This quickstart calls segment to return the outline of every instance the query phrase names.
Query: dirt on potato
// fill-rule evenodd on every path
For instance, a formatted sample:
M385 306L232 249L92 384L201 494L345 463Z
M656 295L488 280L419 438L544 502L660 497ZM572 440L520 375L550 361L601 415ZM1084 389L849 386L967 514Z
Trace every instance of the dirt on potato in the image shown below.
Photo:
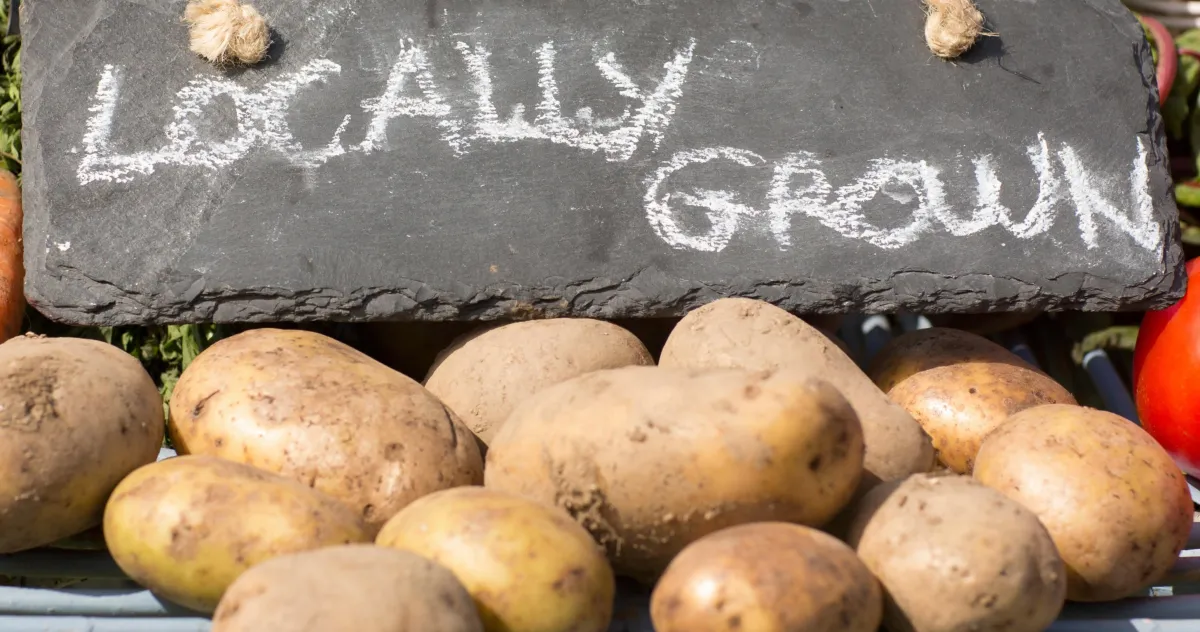
M605 632L611 623L615 588L614 574L602 550L588 533L563 510L519 496L478 487L459 487L425 496L404 509L385 525L376 540L377 545L415 552L452 570L472 595L488 632Z
M708 368L727 367L754 370L784 369L827 380L851 402L862 425L866 443L866 470L874 476L868 480L896 480L917 472L926 472L934 467L935 455L930 438L908 413L889 399L836 343L798 317L763 301L740 298L727 298L715 301L689 313L672 332L660 359L660 366L667 368Z
M370 541L364 523L355 511L337 500L298 482L238 463L207 456L179 456L139 468L118 485L104 510L104 538L115 561L130 578L169 600L201 612L211 612L228 586L242 573L260 562L284 554L334 545Z
M10 553L47 545L99 525L108 496L126 474L156 459L164 437L162 401L153 381L138 361L114 346L93 340L26 336L0 343L0 516L0 552Z
M558 318L507 324L474 332L461 338L440 354L425 381L426 388L462 417L474 434L487 445L518 404L542 389L592 371L636 365L643 366L654 365L654 359L641 341L630 332L612 323L587 318Z
M489 452L484 484L489 488L518 494L565 509L603 545L619 574L651 583L676 553L693 540L722 528L748 522L778 520L817 525L826 522L848 502L863 475L862 430L852 407L836 389L821 380L779 371L754 372L735 369L696 370L629 367L591 373L546 389L520 406L497 435Z
M940 463L958 473L969 474L983 438L1018 411L1045 404L1077 404L1072 394L1044 373L1002 347L980 336L956 330L931 328L903 334L889 342L872 363L869 374L884 392L917 420L932 439Z
M363 544L330 547L276 557L249 569L231 585L214 613L212 632L485 632L482 623L468 592L449 570L416 554Z
M975 478L1033 511L1050 532L1068 570L1068 599L1075 601L1109 601L1126 597L1151 585L1171 569L1188 539L1193 522L1193 503L1183 474L1165 450L1137 425L1115 414L1079 406L1047 405L1024 410L1014 415L984 440L975 463Z
M687 546L671 563L652 593L651 616L656 632L752 631L757 632L877 632L882 618L883 599L880 584L849 547L833 537L804 526L775 522L763 522L732 527L708 535Z
M847 538L863 562L882 583L886 597L884 622L886 629L919 632L947 632L967 630L998 632L1041 632L1056 620L1064 605L1067 579L1065 566L1050 536L1033 512L969 477L951 474L919 474L876 487L858 503Z
M290 478L342 500L360 513L372 535L409 502L434 491L482 482L482 457L478 443L456 414L418 383L340 342L316 333L295 330L255 329L217 342L199 355L181 376L170 403L170 432L180 454L204 454L240 462Z

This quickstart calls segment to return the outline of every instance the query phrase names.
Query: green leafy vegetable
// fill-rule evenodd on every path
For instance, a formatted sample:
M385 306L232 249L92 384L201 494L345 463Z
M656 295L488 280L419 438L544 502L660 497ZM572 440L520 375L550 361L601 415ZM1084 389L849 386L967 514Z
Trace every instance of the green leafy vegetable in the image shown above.
M21 68L20 35L5 36L0 42L0 158L3 162L2 166L20 177L21 170ZM0 2L0 21L6 28L8 21L8 2Z
M1187 126L1188 120L1194 104L1194 96L1200 84L1200 61L1188 55L1180 55L1177 75L1170 94L1162 110L1168 134L1175 139L1184 139L1186 130L1194 136L1195 132L1195 120L1200 117L1192 117L1192 126Z

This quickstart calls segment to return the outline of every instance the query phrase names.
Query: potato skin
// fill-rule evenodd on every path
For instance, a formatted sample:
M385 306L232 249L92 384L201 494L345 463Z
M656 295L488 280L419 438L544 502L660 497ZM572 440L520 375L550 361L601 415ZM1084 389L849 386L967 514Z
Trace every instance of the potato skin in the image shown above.
M867 448L865 468L879 480L888 481L931 470L935 463L935 453L930 438L907 412L889 400L838 345L799 318L764 301L740 298L727 298L715 301L689 313L673 331L665 346L659 363L661 367L681 368L731 367L758 370L785 368L828 380L852 403L862 425Z
M912 415L931 437L940 462L957 473L970 474L976 454L985 436L1018 411L1045 404L1077 404L1073 395L1047 375L1004 348L981 336L953 329L929 328L904 334L891 340L875 358L869 371L871 378L889 397Z
M587 531L562 510L518 496L479 487L461 487L430 494L409 505L386 524L376 539L376 545L411 551L449 568L473 596L487 632L606 632L611 621L615 588L614 574L602 550Z
M1188 538L1193 520L1193 505L1183 474L1166 451L1141 428L1116 414L1078 406L1046 405L1019 412L986 438L976 460L974 477L1032 510L1047 527L1068 568L1068 600L1088 602L1122 599L1162 577L1170 570Z
M467 591L449 570L415 554L363 544L349 544L279 556L258 565L245 572L230 586L213 616L212 632L483 632L483 626Z
M652 592L651 617L656 632L723 632L731 630L752 630L756 632L876 632L882 619L882 591L876 579L848 546L829 535L804 526L777 522L764 522L731 527L708 535L689 545L673 560Z
M439 355L425 381L425 386L461 417L468 427L487 445L518 403L544 388L591 371L634 365L654 365L654 359L641 341L630 332L612 323L584 318L556 318L552 319L517 322L475 332L462 337Z
M87 339L25 336L0 343L0 517L0 553L10 553L46 545L82 532L100 523L107 499L120 480L135 469L156 460L164 435L162 399L151 378L137 360L112 345Z
M674 555L690 542L722 528L748 522L776 520L815 525L825 522L848 502L862 475L862 430L850 404L829 383L784 372L753 372L734 369L691 370L650 367L628 367L590 373L543 390L519 406L495 438L488 454L484 486L525 496L566 510L604 546L618 574L652 583Z
M886 595L884 621L888 630L916 632L1041 632L1054 622L1063 608L1066 590L1066 570L1050 536L1032 512L967 476L948 474L916 474L903 481L894 481L877 487L864 496L854 516L847 541L854 546L860 558L882 583Z
M278 555L333 545L369 541L364 525L357 513L339 501L295 481L245 465L208 456L178 456L139 468L117 486L104 512L104 536L114 560L130 578L167 599L200 612L211 612L228 586L246 569Z
M435 490L482 483L482 455L472 434L451 410L416 382L332 338L301 330L256 329L219 341L196 358L179 379L171 401L169 429L180 454L205 454L237 461L292 478L342 500L361 513L372 537L385 521L411 501Z
M982 336L962 330L939 327L933 327L905 333L890 340L873 359L868 369L868 376L885 392L914 376L929 370L952 365L973 363L988 364L1004 364L1027 369L1041 375L1045 374L1005 348Z

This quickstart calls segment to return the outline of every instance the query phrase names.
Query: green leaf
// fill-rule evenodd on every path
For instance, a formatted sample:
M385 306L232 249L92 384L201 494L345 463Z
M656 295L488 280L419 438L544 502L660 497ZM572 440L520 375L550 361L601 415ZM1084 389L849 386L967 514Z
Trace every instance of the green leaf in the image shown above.
M186 369L198 355L202 352L206 345L204 334L199 326L187 326L187 334L183 339L182 368Z
M1167 134L1171 139L1179 140L1184 138L1185 131L1185 121L1188 117L1189 112L1188 99L1173 91L1166 101L1162 106L1161 110Z
M123 330L120 336L120 347L128 352L133 352L136 348L136 336L133 331Z
M1192 246L1200 246L1200 226L1192 225L1184 225L1183 228L1181 238L1184 244Z
M1200 61L1188 55L1180 55L1178 63L1178 69L1171 93L1162 107L1163 118L1169 135L1174 139L1183 139L1186 133L1190 136L1193 130L1186 125L1189 115L1193 110L1193 97L1200 86Z
M165 371L160 374L160 393L163 399L164 419L169 419L169 403L178 380L180 373L178 369L173 367Z
M181 341L184 336L179 327L175 326L168 326L164 335L158 346L160 356L165 362L172 363L176 363L182 358L181 345Z
M1189 29L1174 37L1177 48L1182 49L1200 50L1200 29Z
M1136 344L1139 329L1137 325L1130 326L1114 326L1090 333L1072 348L1072 357L1076 363L1082 363L1085 355L1090 352L1099 349L1111 350L1116 349L1127 351L1132 351Z
M1194 178L1194 179L1177 183L1174 188L1176 199L1180 205L1188 207L1200 207L1200 178Z

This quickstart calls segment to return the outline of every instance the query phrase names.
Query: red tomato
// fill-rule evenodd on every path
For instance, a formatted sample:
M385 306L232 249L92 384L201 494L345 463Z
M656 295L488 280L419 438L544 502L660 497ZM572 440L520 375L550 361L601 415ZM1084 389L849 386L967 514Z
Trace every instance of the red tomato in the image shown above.
M1191 475L1200 477L1200 257L1187 262L1188 287L1184 299L1167 309L1148 312L1142 322L1135 348L1133 377L1136 405L1142 425L1173 457L1182 470Z

